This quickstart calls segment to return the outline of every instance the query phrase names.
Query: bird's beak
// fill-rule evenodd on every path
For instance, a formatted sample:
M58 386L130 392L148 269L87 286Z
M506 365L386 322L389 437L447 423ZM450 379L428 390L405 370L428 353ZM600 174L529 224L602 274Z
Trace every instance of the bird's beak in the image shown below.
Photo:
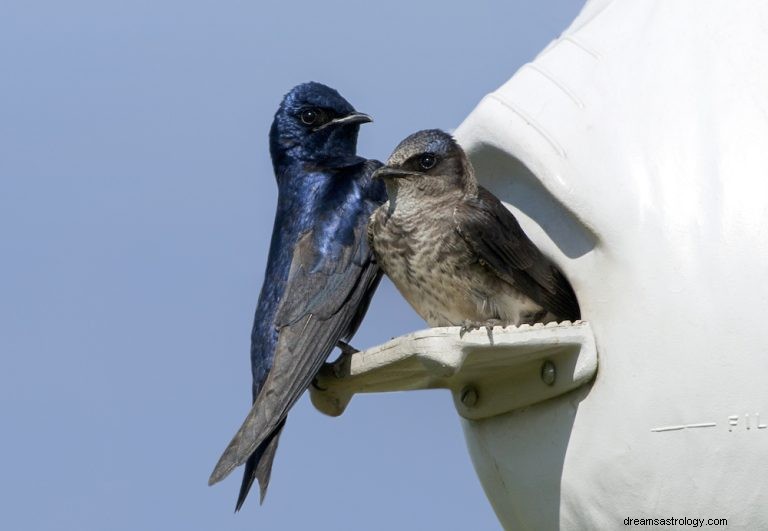
M373 175L373 178L385 179L386 178L401 178L409 176L414 173L389 166L383 166L376 170Z
M364 113L357 112L353 112L345 116L334 119L330 121L318 128L318 130L325 128L332 125L344 125L359 124L368 123L373 121L372 117Z

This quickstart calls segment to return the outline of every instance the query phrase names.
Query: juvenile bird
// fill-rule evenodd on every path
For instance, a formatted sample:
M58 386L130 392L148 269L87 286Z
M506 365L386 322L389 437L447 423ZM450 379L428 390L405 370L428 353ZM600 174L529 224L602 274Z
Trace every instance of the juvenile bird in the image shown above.
M439 130L424 130L409 136L399 144L387 162L374 176L385 181L389 201L375 211L369 223L368 237L379 264L409 303L430 326L462 325L462 331L483 326L545 322L578 319L580 314L578 303L569 282L558 269L526 236L515 218L496 197L477 183L472 166L463 150L449 134Z
M366 225L371 214L387 197L382 181L372 179L372 174L382 163L355 155L360 124L372 121L370 117L356 111L337 91L322 84L311 82L294 87L284 98L275 115L269 135L271 156L278 187L277 207L264 281L258 301L251 338L252 390L253 406L242 425L219 460L209 480L211 485L223 479L237 466L247 463L235 510L240 509L254 480L258 478L262 503L266 493L278 440L289 410L307 388L334 347L352 336L359 326L382 274L374 260L366 238Z

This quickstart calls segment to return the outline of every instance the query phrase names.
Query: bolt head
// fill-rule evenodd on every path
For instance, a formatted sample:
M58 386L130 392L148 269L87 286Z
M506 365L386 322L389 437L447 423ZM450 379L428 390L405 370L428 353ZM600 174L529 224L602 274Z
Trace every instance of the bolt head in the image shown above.
M461 390L460 395L460 399L462 403L465 406L470 408L475 406L477 404L479 396L476 388L471 385L467 385Z
M556 378L556 366L551 360L547 360L542 364L540 377L545 384L550 386L554 385Z

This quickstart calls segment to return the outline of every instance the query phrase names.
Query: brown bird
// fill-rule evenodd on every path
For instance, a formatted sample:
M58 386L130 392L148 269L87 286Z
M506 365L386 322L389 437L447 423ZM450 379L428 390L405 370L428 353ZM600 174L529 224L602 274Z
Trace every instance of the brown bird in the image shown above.
M424 130L411 135L399 144L385 165L377 170L373 176L385 180L389 200L372 214L368 228L368 238L378 263L410 304L430 326L462 325L462 332L484 326L575 320L581 315L574 291L563 274L528 238L511 212L492 194L477 183L472 166L463 150L449 134L439 130Z

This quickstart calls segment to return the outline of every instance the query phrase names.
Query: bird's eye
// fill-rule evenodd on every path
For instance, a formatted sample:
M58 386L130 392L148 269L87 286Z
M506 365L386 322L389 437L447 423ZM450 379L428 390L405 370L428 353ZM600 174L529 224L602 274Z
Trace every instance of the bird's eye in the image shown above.
M312 125L316 123L318 119L319 115L318 111L315 109L306 109L300 112L300 118L303 123L307 125Z
M434 167L437 163L437 159L435 155L431 153L425 153L420 156L419 161L419 165L422 169L426 171Z

